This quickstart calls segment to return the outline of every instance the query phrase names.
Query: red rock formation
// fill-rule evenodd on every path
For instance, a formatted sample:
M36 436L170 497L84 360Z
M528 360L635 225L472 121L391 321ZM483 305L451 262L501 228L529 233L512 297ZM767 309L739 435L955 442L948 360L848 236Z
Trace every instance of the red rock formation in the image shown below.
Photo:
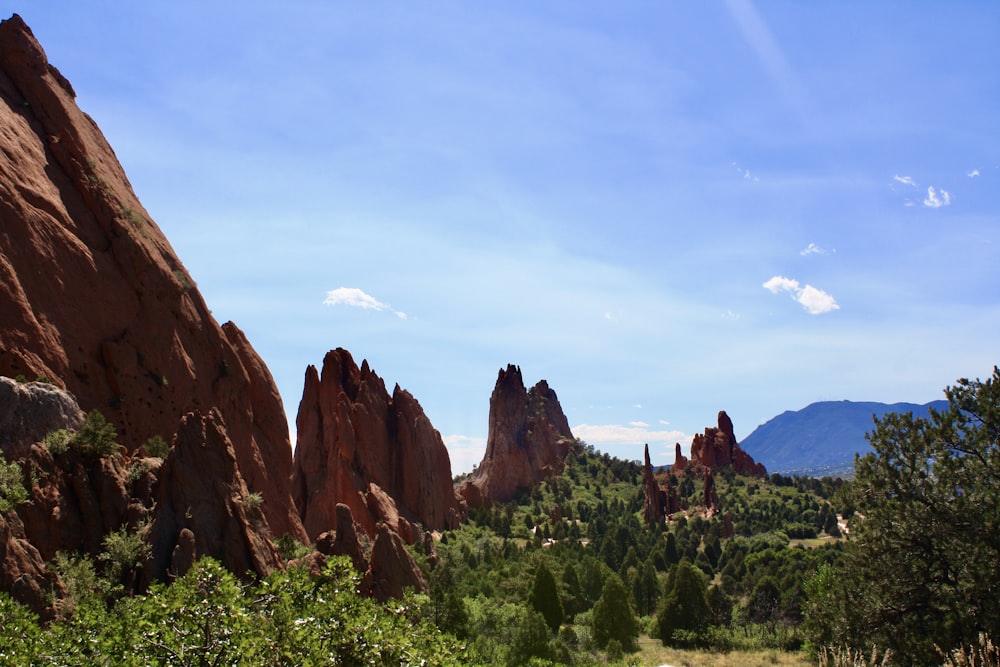
M306 538L290 500L288 477L291 449L278 394L270 377L235 326L219 327L171 246L136 197L114 153L95 123L76 106L73 87L48 61L26 24L16 15L0 24L0 133L5 139L0 159L0 375L48 378L71 392L85 411L99 409L117 428L122 444L132 452L156 434L169 440L183 414L217 407L233 442L241 471L252 491L263 493L269 525L275 533Z
M21 522L15 512L0 513L0 590L7 592L16 600L29 607L44 620L51 620L56 614L56 601L67 597L67 590L54 571L49 569L37 549L26 539Z
M722 410L718 414L718 426L706 428L703 434L695 434L691 449L691 463L700 465L710 469L732 467L737 474L762 477L767 475L764 465L757 463L745 452L739 446L734 435L732 420Z
M665 511L666 494L661 490L657 481L652 467L647 443L644 450L644 459L643 474L644 492L643 515L645 521L650 524L658 523L664 521Z
M706 470L703 482L703 496L706 512L709 518L715 515L719 509L719 500L712 470L710 468Z
M278 551L267 538L267 521L259 499L253 498L240 473L233 445L226 431L221 414L213 408L206 417L192 412L182 419L170 452L159 473L156 514L149 529L148 540L152 547L152 556L144 573L144 582L181 575L198 557L209 556L218 560L229 570L241 576L249 572L264 576L282 565Z
M401 599L406 589L411 588L418 592L426 593L429 589L421 571L407 550L401 538L384 523L378 525L368 570L362 581L362 590L368 594L383 602L391 598Z
M675 461L672 467L672 472L677 473L681 472L687 467L689 460L682 455L680 443L675 443Z
M344 555L350 558L355 568L360 574L364 574L368 567L368 558L367 554L370 550L367 535L361 532L364 537L364 545L359 537L359 528L354 521L352 513L349 507L343 504L338 504L336 508L336 532L327 532L320 535L316 543L316 549L325 555Z
M521 489L529 488L548 477L561 472L565 458L574 439L555 393L543 379L528 392L525 388L520 369L512 364L505 370L501 370L490 401L489 427L486 452L482 461L471 478L462 484L458 490L470 507L510 500Z
M293 495L308 535L313 538L337 525L337 505L345 504L368 536L375 536L377 523L384 522L411 542L415 538L409 522L418 522L432 530L458 527L463 511L452 487L450 458L438 432L433 428L416 399L397 385L390 397L382 380L370 369L366 360L359 369L348 351L339 348L325 355L321 377L313 365L307 369L303 394L297 418L298 439L295 453L292 481Z

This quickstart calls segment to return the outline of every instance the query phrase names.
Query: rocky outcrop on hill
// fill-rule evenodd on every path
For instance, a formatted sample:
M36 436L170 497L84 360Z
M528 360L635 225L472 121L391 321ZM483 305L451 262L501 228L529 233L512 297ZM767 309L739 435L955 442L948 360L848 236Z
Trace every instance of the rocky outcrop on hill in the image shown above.
M51 620L55 615L55 601L67 597L67 590L54 571L48 568L40 553L26 538L23 527L17 514L13 512L0 513L0 590L8 593L17 601L26 605L44 620Z
M197 557L208 556L216 559L238 576L253 573L264 576L283 565L277 550L267 538L267 521L263 506L268 500L251 492L241 476L232 441L227 434L221 414L213 408L206 416L191 412L182 419L170 451L158 474L155 517L149 528L149 542L152 547L152 555L144 573L146 582L183 575Z
M768 473L763 465L755 462L752 457L740 448L734 435L732 421L724 410L718 413L717 427L707 427L703 434L696 434L692 442L690 463L700 465L710 469L732 467L737 474L752 476L765 477Z
M74 89L48 60L27 25L16 15L0 24L0 136L5 137L0 165L0 376L44 378L73 393L83 411L100 410L117 428L121 442L131 453L155 435L169 441L183 414L217 408L232 442L240 471L251 491L263 494L266 518L275 535L288 533L303 541L306 537L290 499L291 448L280 400L272 379L235 325L219 326L171 246L140 203L114 153L93 120L76 107Z
M402 599L406 589L411 588L419 592L428 592L428 586L422 572L407 550L400 536L385 524L380 522L377 529L368 570L362 580L362 591L383 602L391 598Z
M471 508L510 500L519 490L529 488L546 478L560 472L574 439L555 392L542 379L529 391L525 388L520 368L509 364L506 370L501 369L490 402L489 426L486 452L482 461L471 478L460 485L458 490Z
M7 458L15 458L27 455L32 444L41 442L48 433L58 429L76 430L83 422L85 416L72 395L51 384L40 382L22 383L7 377L0 377L0 449Z
M643 517L648 524L655 524L663 521L682 509L677 491L676 477L672 471L667 474L667 483L661 487L650 461L648 445L646 445L644 452L644 464L643 468L644 490Z
M675 443L675 461L671 469L671 472L678 473L684 470L689 463L689 459L682 454L680 443Z
M308 367L297 419L298 436L292 476L293 495L305 529L312 539L338 525L337 505L344 504L367 535L374 537L381 521L410 542L417 539L411 521L433 530L455 528L461 521L463 510L451 484L451 466L447 449L414 397L397 385L390 397L383 382L364 361L359 369L348 351L336 348L325 356L321 375L313 365Z

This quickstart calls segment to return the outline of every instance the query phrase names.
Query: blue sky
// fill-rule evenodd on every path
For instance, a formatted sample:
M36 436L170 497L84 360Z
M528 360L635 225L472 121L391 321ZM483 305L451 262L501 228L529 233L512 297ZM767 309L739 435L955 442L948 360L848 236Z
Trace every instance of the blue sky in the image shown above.
M529 385L543 378L556 390L575 435L616 456L639 459L647 441L655 463L672 463L674 442L686 445L724 408L742 439L764 420L818 400L931 401L959 377L988 377L1000 357L1000 4L989 2L424 2L77 2L7 3L21 14L112 144L141 200L171 241L219 321L235 320L268 364L294 420L306 367L339 346L414 394L449 445L455 473L471 469L485 448L489 397L500 368L517 363Z

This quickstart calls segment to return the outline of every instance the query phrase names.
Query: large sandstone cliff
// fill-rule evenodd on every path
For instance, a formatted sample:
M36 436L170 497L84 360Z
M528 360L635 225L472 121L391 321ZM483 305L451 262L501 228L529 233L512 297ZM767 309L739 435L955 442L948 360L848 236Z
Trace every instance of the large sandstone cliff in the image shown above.
M528 391L525 387L520 369L513 365L501 370L490 401L489 427L486 452L482 461L471 478L459 486L459 491L471 508L509 500L520 490L532 487L538 482L561 471L567 454L574 439L555 393L543 379Z
M309 538L313 539L337 525L337 504L347 505L359 525L371 537L376 537L378 522L384 522L410 543L418 538L411 524L418 523L431 531L457 527L463 510L452 488L450 459L446 448L415 398L397 385L390 396L383 382L364 361L359 369L348 351L336 348L325 356L321 375L313 365L308 368L297 418L297 440L293 471L293 495Z
M260 493L265 500L262 507L272 533L306 537L290 497L291 448L283 407L272 377L236 325L219 326L171 246L140 203L114 153L95 123L76 106L73 88L48 60L29 29L17 15L0 23L0 285L0 376L44 377L73 393L84 411L100 410L117 428L122 444L132 452L154 435L170 441L183 415L217 409L232 445L240 474L251 492Z

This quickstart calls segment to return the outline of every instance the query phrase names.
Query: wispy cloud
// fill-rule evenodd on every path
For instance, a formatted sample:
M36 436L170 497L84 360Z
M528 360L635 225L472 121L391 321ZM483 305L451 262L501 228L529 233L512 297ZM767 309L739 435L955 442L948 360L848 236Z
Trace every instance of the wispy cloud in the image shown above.
M976 168L968 172L967 175L970 178L975 178L981 175L980 169Z
M396 310L358 288L341 287L328 291L322 304L329 306L346 306L379 311L389 311L401 319L407 319L406 314Z
M787 292L791 294L792 298L803 306L808 313L815 315L824 314L840 308L834 297L830 294L809 284L803 286L796 280L782 276L774 276L763 284L763 287L774 293Z
M948 191L941 189L939 193L933 186L929 186L927 198L923 200L923 206L930 208L938 208L950 205L951 201L951 197Z
M671 444L680 441L690 440L690 436L678 430L657 430L642 422L633 422L629 425L598 425L582 424L572 427L572 431L575 437L579 438L596 447L614 445Z
M914 187L917 187L917 184L911 176L905 176L895 175L892 180L902 184Z
M800 255L805 256L816 254L826 254L826 250L818 246L814 243L809 243L807 247L801 251L800 250Z

